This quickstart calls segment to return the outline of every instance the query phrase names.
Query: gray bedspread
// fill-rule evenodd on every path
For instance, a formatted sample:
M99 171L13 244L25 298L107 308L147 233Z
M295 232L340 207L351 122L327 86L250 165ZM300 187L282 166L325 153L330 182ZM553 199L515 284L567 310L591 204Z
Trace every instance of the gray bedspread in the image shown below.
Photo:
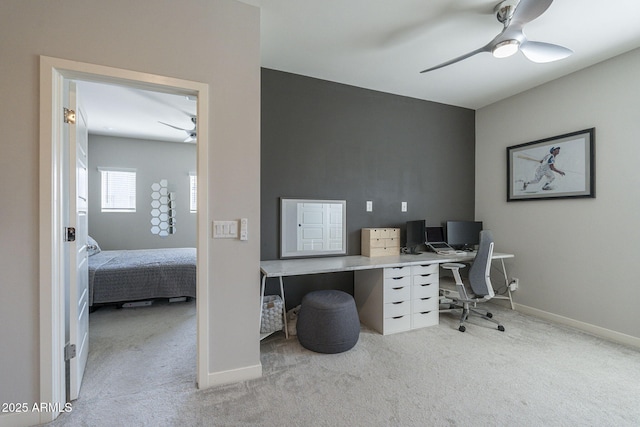
M102 303L109 303L142 300L155 298L190 297L196 297L196 248L168 248L166 249L123 250L103 251L89 257L89 297L90 305Z

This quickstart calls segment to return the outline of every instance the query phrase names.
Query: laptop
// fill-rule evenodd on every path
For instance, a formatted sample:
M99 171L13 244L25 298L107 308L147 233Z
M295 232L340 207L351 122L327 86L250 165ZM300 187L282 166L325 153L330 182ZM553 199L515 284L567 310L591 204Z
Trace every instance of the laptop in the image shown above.
M445 242L444 236L443 227L426 227L426 245L428 249L439 254L451 254L457 252L449 244Z

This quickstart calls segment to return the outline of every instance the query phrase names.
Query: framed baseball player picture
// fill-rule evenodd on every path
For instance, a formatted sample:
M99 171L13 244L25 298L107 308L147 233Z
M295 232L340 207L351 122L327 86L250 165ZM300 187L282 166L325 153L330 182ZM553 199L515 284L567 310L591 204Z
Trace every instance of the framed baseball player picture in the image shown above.
M534 200L564 198L595 198L595 128L582 130L526 143L507 147L507 201Z

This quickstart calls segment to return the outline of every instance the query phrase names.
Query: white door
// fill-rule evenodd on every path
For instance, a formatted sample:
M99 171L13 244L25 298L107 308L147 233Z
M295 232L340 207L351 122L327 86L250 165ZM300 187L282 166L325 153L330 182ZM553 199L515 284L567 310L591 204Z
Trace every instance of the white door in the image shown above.
M78 101L75 82L69 82L69 109L75 111L75 124L69 124L69 213L69 227L75 228L75 240L67 242L69 246L69 341L71 345L75 345L75 356L69 360L70 399L74 400L78 398L88 354L89 311L88 290L88 257L87 248L88 226L87 216L88 212L88 182L87 145L88 135L86 117Z
M323 203L298 203L297 210L298 223L297 242L297 250L310 251L327 250L324 230L327 218Z
M343 214L341 204L325 204L327 211L328 222L327 249L332 250L340 250L343 246L342 237L343 239L343 226L342 222Z
M342 247L343 234L342 229L342 205L335 203L298 203L297 210L298 225L297 240L297 250L309 251L326 250L340 250Z

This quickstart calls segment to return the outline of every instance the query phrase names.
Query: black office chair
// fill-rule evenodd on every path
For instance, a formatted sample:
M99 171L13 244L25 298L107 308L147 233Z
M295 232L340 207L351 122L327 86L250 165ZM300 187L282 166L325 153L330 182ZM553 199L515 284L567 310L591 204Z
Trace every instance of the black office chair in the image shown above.
M465 322L469 315L474 315L497 324L497 330L504 331L504 326L494 319L491 312L477 309L476 305L487 301L495 296L490 279L491 262L494 245L492 233L488 230L482 230L480 234L480 240L477 254L470 268L468 280L470 289L465 286L458 271L466 265L459 263L445 263L440 267L452 271L455 279L455 284L446 281L441 278L440 285L440 300L441 306L440 313L462 310L460 320L459 331L466 332Z

